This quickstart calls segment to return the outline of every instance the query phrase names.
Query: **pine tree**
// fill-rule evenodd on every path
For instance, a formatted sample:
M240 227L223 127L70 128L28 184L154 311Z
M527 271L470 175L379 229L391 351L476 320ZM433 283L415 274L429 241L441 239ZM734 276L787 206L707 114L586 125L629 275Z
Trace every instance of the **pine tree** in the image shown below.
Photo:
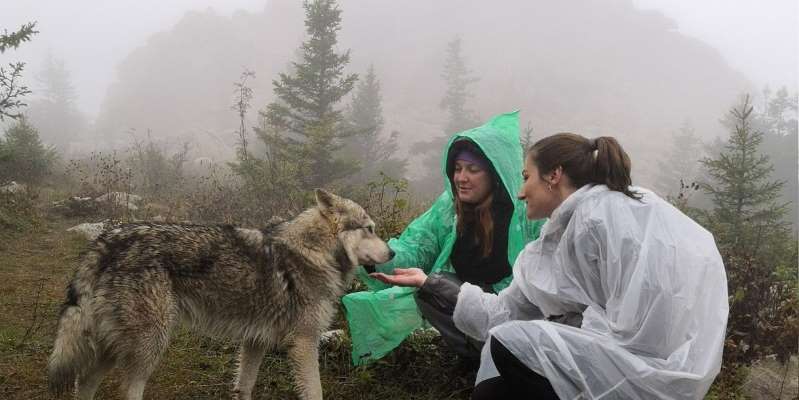
M474 112L467 107L467 101L471 96L470 85L478 81L467 66L467 61L462 53L462 42L459 36L447 44L445 60L441 76L446 85L446 90L439 106L447 112L447 122L441 135L433 137L429 140L415 143L412 147L412 151L427 155L422 163L425 169L425 177L416 182L415 186L418 191L427 195L434 196L438 195L441 185L440 165L443 148L449 138L454 134L478 125L478 119Z
M398 147L397 138L399 133L395 131L387 137L383 137L384 121L382 110L382 98L380 84L373 66L370 66L365 77L358 84L348 109L347 118L348 129L354 134L347 139L342 154L358 161L360 165L360 171L352 177L358 183L365 183L377 177L381 171L395 178L404 176L405 161L394 157Z
M526 126L520 134L520 144L522 148L525 153L535 143L534 138L534 130L531 121L528 121Z
M50 173L57 156L54 150L41 142L37 131L24 117L16 121L16 123L5 131L5 137L0 137L0 185L12 180L32 184L38 184Z
M701 161L714 183L703 183L702 188L713 198L714 208L708 216L709 220L722 236L718 238L719 242L736 249L737 253L751 256L755 254L763 238L770 234L783 233L786 225L783 219L786 213L786 204L776 204L784 182L769 180L773 168L769 161L769 156L759 153L759 146L763 139L763 133L751 129L753 107L747 94L740 106L731 110L730 114L733 130L724 150L715 158L705 158Z
M12 48L16 49L21 43L31 40L32 36L39 32L35 30L36 21L22 25L19 30L10 33L4 29L4 33L0 35L0 53L4 53L7 49Z
M287 157L286 162L295 163L303 189L309 189L315 187L328 186L334 181L355 172L355 165L334 155L340 148L342 139L351 134L344 129L342 111L336 108L340 100L351 91L357 79L357 74L344 74L344 68L349 62L349 51L336 53L337 33L340 29L341 11L333 0L304 1L306 16L305 23L308 37L301 47L301 59L292 63L293 74L280 73L278 79L272 81L277 100L268 105L263 115L269 127L274 133L256 132L276 154Z
M685 121L677 132L672 134L672 143L670 151L658 163L658 175L656 179L656 189L660 194L676 201L680 195L686 193L680 189L695 187L698 176L698 170L702 149L701 143L689 121Z
M66 67L64 61L53 56L49 55L46 59L40 72L37 77L40 87L38 91L41 95L37 100L31 103L28 113L32 123L38 128L42 140L57 147L62 151L67 150L69 143L77 139L84 133L88 126L87 118L76 108L77 94L71 80L70 73Z
M238 82L234 83L235 93L235 101L232 109L236 111L239 117L239 131L238 129L239 138L238 158L244 161L248 160L246 120L247 112L251 105L250 104L253 94L253 89L247 83L248 79L255 78L255 72L250 70L245 69L242 73Z
M764 114L766 119L774 132L778 135L788 135L797 132L797 96L795 92L792 97L784 86L777 91L773 97L767 98L768 104Z
M786 87L782 87L772 96L768 90L764 90L762 108L759 110L755 108L755 126L762 130L764 134L761 149L763 153L768 154L774 167L774 177L785 182L782 191L781 201L789 204L789 215L788 220L792 222L794 231L799 227L799 208L796 201L799 196L799 183L797 179L797 165L799 165L799 125L796 120L799 115L797 108L797 95L795 91L791 96Z
M448 42L444 67L441 77L446 81L446 93L439 106L448 112L448 120L445 130L445 136L449 137L453 134L475 126L478 120L473 111L467 108L466 102L472 95L469 89L470 85L479 80L472 76L462 52L462 43L460 37L456 37L453 41Z
M703 214L705 224L714 234L727 271L730 299L730 310L724 355L726 362L746 363L768 354L776 354L782 362L797 351L797 326L791 320L791 310L798 306L795 271L796 265L796 238L789 232L785 221L786 205L777 203L783 182L770 180L773 169L768 156L761 153L759 147L763 139L763 133L753 128L753 108L747 95L739 106L732 109L725 124L731 128L731 134L722 151L714 158L703 158L702 163L712 181L701 184L704 189L713 198L714 208ZM794 270L793 275L780 274L787 268Z
M25 63L21 62L9 63L10 70L0 66L0 122L7 118L16 119L20 118L22 114L19 110L23 108L27 105L21 98L31 93L30 89L25 85L20 82ZM36 23L32 22L24 25L17 31L9 33L5 29L3 34L0 34L0 54L4 53L7 49L11 48L15 49L22 43L30 40L38 31L34 30Z

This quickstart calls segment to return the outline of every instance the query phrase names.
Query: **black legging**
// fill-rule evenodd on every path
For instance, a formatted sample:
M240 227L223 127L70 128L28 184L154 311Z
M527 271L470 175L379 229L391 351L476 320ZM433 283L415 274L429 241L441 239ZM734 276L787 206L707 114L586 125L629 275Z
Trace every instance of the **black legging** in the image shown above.
M558 396L546 378L532 371L518 359L503 345L496 338L491 337L491 356L500 376L482 381L475 387L471 399L476 400L503 399L530 399L557 400Z
M455 326L453 316L455 306L462 282L453 273L443 272L429 275L424 284L416 294L415 299L418 308L423 318L439 331L446 344L456 353L467 360L478 362L480 357L480 353L483 343L468 337Z

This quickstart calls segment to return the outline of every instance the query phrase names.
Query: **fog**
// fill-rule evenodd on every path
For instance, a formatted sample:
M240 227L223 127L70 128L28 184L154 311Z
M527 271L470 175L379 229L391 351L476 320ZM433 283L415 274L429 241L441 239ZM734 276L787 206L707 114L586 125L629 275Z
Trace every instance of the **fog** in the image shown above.
M212 9L223 15L229 15L238 10L258 12L264 9L265 0L175 0L167 2L151 0L119 0L112 2L89 0L68 3L55 0L37 0L33 1L5 0L0 6L0 28L12 30L29 21L37 21L39 33L33 42L26 44L15 51L0 55L1 61L18 60L27 61L29 72L34 71L49 53L64 60L73 77L80 109L91 116L96 116L108 86L113 80L117 65L134 49L145 44L148 38L155 33L170 29L187 11ZM684 34L701 40L718 49L732 68L740 71L758 88L768 85L775 87L785 85L796 89L799 66L799 3L791 0L768 0L759 2L712 0L691 1L687 0L634 0L633 4L639 8L656 10L674 21L676 29ZM344 16L346 25L347 9Z
M77 325L51 318L67 287L66 308L82 296L108 289L83 282L97 269L120 273L95 277L127 283L143 276L148 305L168 311L181 293L195 296L209 289L205 304L245 296L247 288L284 287L250 303L276 302L273 317L244 308L227 310L230 317L201 324L215 331L278 337L258 330L291 313L286 303L305 303L366 287L353 281L353 253L360 257L381 238L397 237L393 265L455 272L460 257L478 255L487 268L506 253L511 261L523 244L541 234L544 252L559 234L558 254L575 255L602 270L653 276L651 282L601 280L613 303L619 287L647 298L675 293L676 305L656 303L644 324L651 331L663 317L669 330L654 348L636 339L629 356L670 353L679 340L670 322L697 324L695 317L675 314L697 290L725 294L710 323L727 322L722 368L693 381L705 390L715 378L707 398L797 398L797 265L799 218L799 0L0 0L0 252L0 321L2 344L0 391L6 398L49 398L45 388L65 391L75 370L102 370L106 358L61 361L58 337L49 374L42 373L57 325ZM464 398L473 392L474 363L447 348L448 337L415 333L385 361L363 367L389 347L357 349L358 330L331 303L319 304L330 327L319 344L320 374L326 398ZM229 340L198 340L182 333L170 341L170 356L147 388L149 398L229 399L233 349ZM526 159L523 198L509 204L504 189L519 190L522 147L559 132L618 139L629 161L612 140L582 141L580 159L566 149L552 170L528 162L547 162L538 151ZM285 364L270 355L255 388L269 398L296 398ZM652 206L636 207L619 192L611 203L598 194L568 197L571 189L604 183L617 192L629 180ZM502 134L515 128L515 119L497 118L488 134L468 132L495 116L519 110L520 144ZM403 324L379 324L398 345L409 332L405 310L393 306ZM15 99L8 75L17 76L19 62L26 63L20 79L32 91ZM467 132L477 146L446 149L445 144L456 132ZM12 34L33 21L38 32L15 48ZM571 237L599 246L600 260L566 241ZM166 315L136 306L131 317L153 322ZM99 387L98 398L112 398L124 375ZM648 378L617 384L621 391L644 390ZM310 398L322 388L316 382L295 379ZM549 222L524 220L524 207L531 217L556 216ZM623 239L618 247L606 237L618 228ZM558 259L550 277L566 280ZM361 207L316 190L320 188L352 200ZM186 284L198 290L156 291ZM680 277L681 267L706 271ZM492 281L497 269L473 278ZM548 320L573 323L578 314ZM258 347L245 338L243 355ZM311 284L322 294L302 297ZM668 359L687 354L681 344ZM234 392L243 396L249 389L237 383ZM672 265L693 258L701 265ZM691 388L683 380L675 384L682 392ZM585 299L601 302L602 290ZM366 258L375 265L386 252ZM222 308L206 307L205 318ZM77 265L75 282L65 282ZM655 273L651 261L665 261ZM229 285L204 279L232 279ZM373 314L363 321L393 316ZM92 382L75 390L88 393ZM389 305L369 300L363 306Z
M799 1L768 1L757 2L710 0L693 1L653 0L637 0L633 3L642 8L657 10L674 19L680 32L704 41L719 50L732 67L741 71L759 88L769 84L773 87L785 85L795 88L797 84L799 44Z
M477 79L469 105L480 118L520 108L523 126L530 126L537 135L571 130L589 136L618 135L638 163L636 173L647 181L656 173L654 164L646 162L664 146L664 136L674 132L687 121L704 141L725 133L718 121L744 91L759 95L764 87L787 87L792 94L797 89L799 9L795 0L763 1L613 0L560 3L510 0L502 2L340 0L343 17L338 49L350 49L352 58L347 71L362 74L372 64L381 82L386 131L398 131L400 148L406 152L412 144L441 133L446 116L438 106L444 91L441 72L447 42L460 36L468 66ZM36 21L39 34L30 42L0 55L1 62L26 61L25 80L33 91L28 103L35 103L41 85L38 79L48 59L62 62L74 90L74 103L88 124L66 149L75 153L124 144L127 132L149 132L154 137L194 141L195 157L232 158L237 115L231 109L233 84L245 68L255 72L253 108L259 110L273 100L271 81L291 63L303 38L303 15L300 1L280 0L186 1L7 1L0 4L0 27L12 31L28 21ZM410 156L410 170L418 172L418 160Z
M73 83L78 93L78 102L81 110L93 117L97 114L107 88L114 78L117 66L132 50L145 44L148 38L158 32L170 29L188 11L212 8L223 14L230 14L237 10L260 11L264 6L264 0L218 0L214 1L196 0L177 0L165 2L154 0L125 0L110 2L91 0L71 3L55 0L3 0L0 6L0 29L15 30L24 23L36 20L38 33L32 42L27 43L15 50L0 55L2 61L18 60L28 62L28 79L35 89L35 73L49 53L64 61L73 78Z

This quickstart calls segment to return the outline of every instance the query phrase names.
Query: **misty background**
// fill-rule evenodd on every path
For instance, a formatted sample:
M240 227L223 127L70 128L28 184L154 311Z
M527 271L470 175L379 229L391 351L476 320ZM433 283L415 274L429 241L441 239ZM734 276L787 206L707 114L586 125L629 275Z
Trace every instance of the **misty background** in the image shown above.
M658 163L675 133L687 127L706 144L729 133L719 121L743 92L752 93L755 106L766 87L772 94L784 86L792 96L797 91L799 5L791 0L761 2L634 0L543 2L512 0L502 2L341 0L342 26L338 50L350 50L351 61L345 72L363 75L372 64L381 88L384 131L395 133L400 154L408 159L407 177L423 177L430 164L425 164L413 146L445 133L446 115L439 105L446 89L441 75L448 43L459 37L466 66L475 79L467 105L479 122L498 113L521 109L521 124L537 138L564 130L589 136L616 135L633 158L635 182L656 187ZM120 1L111 2L7 1L0 5L0 27L12 31L28 21L38 21L35 40L0 56L0 62L26 61L24 81L34 92L27 97L27 112L45 142L56 144L66 157L125 145L145 136L164 143L191 142L191 157L221 161L234 158L239 117L233 109L234 85L244 70L254 71L252 111L247 115L247 125L257 126L257 112L274 100L271 82L295 60L304 35L302 2L293 0L173 1ZM55 122L40 100L47 96L47 75L59 75L75 112Z
M381 238L397 237L446 185L440 172L442 148L451 134L479 125L494 115L520 109L521 146L561 131L617 138L632 158L632 183L652 189L712 234L724 262L730 298L723 364L707 399L796 399L799 392L798 274L799 120L799 3L795 0L575 0L571 1L327 0L303 0L187 0L0 1L0 327L0 398L39 398L45 395L44 369L67 276L86 246L85 240L64 231L95 233L118 222L149 221L256 227L294 215L314 203L313 188L323 187L365 206ZM474 381L432 335L408 339L387 361L366 369L351 366L350 342L334 340L321 352L321 374L327 398L468 398ZM235 364L234 346L178 334L161 376L147 389L154 398L224 398ZM268 359L258 384L269 398L290 398L292 387L282 359ZM115 380L101 388L101 398L114 398ZM341 316L334 326L347 327Z

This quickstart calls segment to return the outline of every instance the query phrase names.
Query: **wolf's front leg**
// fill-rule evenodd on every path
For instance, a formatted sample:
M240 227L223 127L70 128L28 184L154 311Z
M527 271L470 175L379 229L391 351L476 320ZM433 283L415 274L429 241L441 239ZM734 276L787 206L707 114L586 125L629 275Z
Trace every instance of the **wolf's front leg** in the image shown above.
M319 336L299 336L294 338L293 342L288 351L288 356L293 368L295 382L301 399L306 400L322 400L322 391L319 371L318 354Z
M234 399L241 400L250 400L252 395L252 390L254 386L260 366L265 355L266 347L262 344L251 341L245 341L241 344L239 359L239 366L234 388Z

